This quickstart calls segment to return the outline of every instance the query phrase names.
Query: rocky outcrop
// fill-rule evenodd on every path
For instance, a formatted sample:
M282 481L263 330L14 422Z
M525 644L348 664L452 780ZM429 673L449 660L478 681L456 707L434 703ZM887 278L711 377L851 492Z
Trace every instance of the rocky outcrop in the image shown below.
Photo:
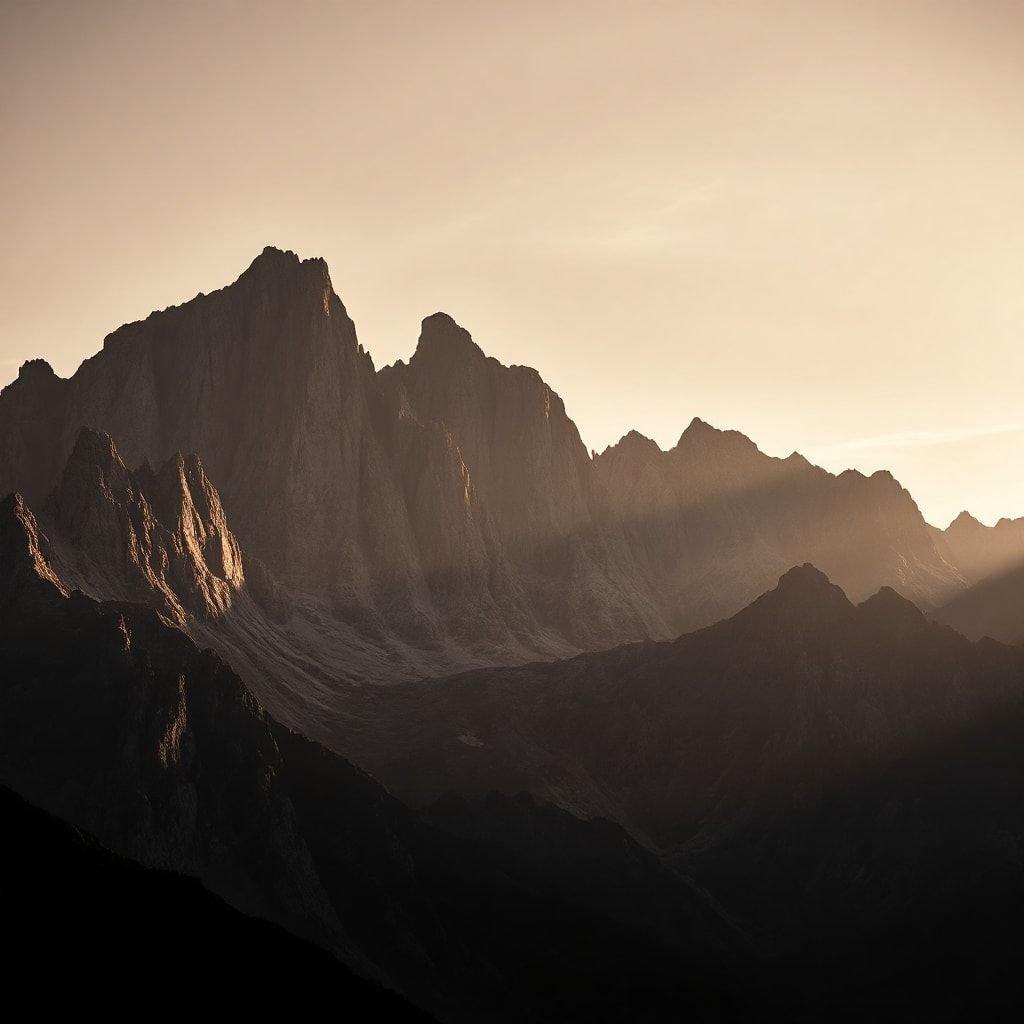
M175 455L155 471L146 464L133 474L127 469L109 435L82 428L57 487L44 506L43 518L53 549L52 558L64 583L104 600L128 600L154 606L182 626L190 617L209 618L225 613L245 583L240 549L228 525L218 494L208 480L198 456Z

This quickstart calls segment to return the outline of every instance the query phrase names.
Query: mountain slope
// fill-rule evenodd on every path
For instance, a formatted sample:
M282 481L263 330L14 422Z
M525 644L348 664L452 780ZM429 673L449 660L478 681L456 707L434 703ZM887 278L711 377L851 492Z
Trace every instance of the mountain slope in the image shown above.
M0 819L5 839L0 848L0 892L9 942L5 954L5 997L9 1005L32 1004L43 1013L133 1015L144 1005L148 1019L178 1019L182 1001L195 995L209 1011L252 1014L294 1011L296 1007L328 1004L353 1017L425 1022L431 1019L395 995L352 974L324 950L266 922L242 915L209 893L195 879L145 868L110 853L84 833L28 805L9 790L0 786ZM164 987L173 972L176 997L169 1006L153 1002L153 992ZM54 983L41 992L35 981L43 963ZM269 984L239 984L240 978L260 978Z
M556 663L464 674L420 688L400 686L376 695L375 723L388 729L348 738L350 745L398 794L425 806L451 790L474 802L490 789L511 795L525 790L575 812L611 817L727 907L764 955L760 986L797 1020L964 1020L1019 1011L1024 995L1019 982L1021 882L1019 853L1024 847L1024 651L988 641L976 644L932 621L890 589L856 606L820 572L806 565L786 573L775 589L732 618L670 643L632 645ZM504 809L465 828L489 829L505 847L515 851L514 814Z
M567 904L551 889L511 875L480 845L434 827L398 802L360 769L273 721L226 666L153 610L126 603L98 603L62 584L46 554L47 541L21 497L11 496L0 507L0 643L6 655L0 682L0 779L32 802L92 833L114 852L154 867L192 875L240 909L270 919L332 950L354 969L393 985L446 1020L616 1020L626 1002L638 1019L659 1019L667 1005L685 1005L698 1017L730 1001L715 965L734 948L733 932L698 888L681 888L672 875L661 876L684 920L676 932L630 927L596 902ZM635 858L627 837L605 848L605 872L614 873ZM562 828L586 827L569 819Z
M1010 644L1024 644L1024 566L1019 566L984 578L932 613L935 620L950 625L965 636L976 640L986 636Z

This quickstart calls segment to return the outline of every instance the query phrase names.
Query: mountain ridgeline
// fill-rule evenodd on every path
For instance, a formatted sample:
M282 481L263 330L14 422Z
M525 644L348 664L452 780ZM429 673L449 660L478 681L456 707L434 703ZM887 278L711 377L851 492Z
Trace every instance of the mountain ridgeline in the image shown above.
M244 571L287 636L272 642L278 663L314 679L311 662L326 666L333 680L390 681L485 665L563 656L641 639L666 639L732 614L769 587L790 566L812 561L857 601L888 585L926 609L943 605L967 586L974 564L962 568L952 546L926 524L909 494L888 473L832 475L798 456L769 458L744 436L693 420L670 452L635 433L592 459L559 398L531 368L500 365L444 313L427 317L413 358L376 371L330 281L325 262L267 248L233 284L119 329L66 381L39 360L28 363L0 396L0 493L18 491L35 511L60 488L84 426L109 436L124 466L137 476L174 462L163 481L138 479L136 489L167 488L175 475L195 482L199 511L226 515L242 558L217 526L211 536L178 537L181 546L199 545L211 576L183 584L224 613ZM215 486L223 508L210 507L192 455Z
M428 316L412 358L375 370L321 262L268 248L234 284L120 329L67 381L33 360L0 395L0 647L0 814L18 833L0 864L0 895L28 939L68 977L84 981L115 959L143 985L150 947L230 1005L232 983L247 964L314 997L322 993L350 1015L469 1022L986 1019L1019 1010L1024 816L1024 647L1024 606L1024 522L985 527L965 513L943 532L930 526L891 474L828 473L798 456L768 458L747 437L693 420L668 452L633 431L601 454L589 455L562 403L532 368L500 365L446 314ZM261 1008L251 989L237 1006ZM67 949L91 944L72 964Z

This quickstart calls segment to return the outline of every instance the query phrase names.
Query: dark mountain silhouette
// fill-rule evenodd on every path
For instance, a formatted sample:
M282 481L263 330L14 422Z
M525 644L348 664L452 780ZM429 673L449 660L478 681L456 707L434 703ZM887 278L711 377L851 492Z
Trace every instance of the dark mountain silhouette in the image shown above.
M731 896L733 911L748 923L767 953L767 975L803 1010L802 1019L854 1021L959 1021L1016 1019L1024 1008L1024 991L1019 966L1024 947L1020 926L1024 889L1019 853L1024 836L1024 701L1018 696L991 713L957 726L944 738L914 747L851 782L829 786L819 802L778 804L750 817L713 849L693 851L681 861L708 885Z
M212 651L200 651L164 614L126 602L99 603L63 585L44 551L47 541L21 497L11 495L0 508L0 641L6 656L0 684L0 778L27 799L88 832L116 853L148 866L193 875L240 910L270 919L329 949L360 973L387 982L444 1019L575 1020L661 1019L668 1004L713 1019L734 1001L719 971L737 947L736 933L700 889L648 868L635 887L664 886L664 897L684 918L674 927L639 927L594 898L568 900L505 867L480 844L427 823L355 766L274 722ZM622 834L601 848L594 874L627 875L642 853ZM573 831L594 828L563 815L549 840L538 836L537 863L565 844L584 845Z
M442 313L426 318L414 357L376 372L333 288L324 263L268 248L232 285L116 330L69 380L59 380L41 361L30 363L0 397L0 493L19 490L35 510L58 487L83 425L110 435L126 467L161 467L181 453L196 453L215 485L251 572L290 634L275 642L279 658L321 700L324 680L383 681L448 673L453 669L560 656L646 638L665 639L736 612L792 565L813 559L857 600L888 584L926 608L940 605L965 585L955 560L945 559L911 498L888 474L832 476L795 455L783 460L766 457L744 436L694 421L670 453L633 433L595 459L590 459L562 402L534 371L488 359L464 330Z
M529 791L579 813L609 816L661 849L711 842L757 808L776 800L804 803L919 744L939 738L1019 694L1024 686L1024 653L992 644L972 644L947 627L929 622L915 606L887 588L858 606L817 570L808 565L786 572L776 587L734 617L671 642L635 644L557 662L467 673L423 686L398 685L376 696L379 710L362 718L373 726L337 740L400 794L418 804L428 803L450 788L466 793Z
M974 639L988 637L1012 644L1024 644L1024 564L982 579L934 612L933 617L938 621L949 624L965 636Z
M400 793L419 804L451 791L499 809L476 818L464 831L489 829L496 843L515 851L514 800L480 795L490 790L512 794L525 790L576 811L615 818L667 863L693 877L721 902L760 952L760 985L799 1020L966 1020L1023 1005L1017 967L1022 949L1018 912L1024 901L1019 852L1024 846L1024 651L989 642L972 643L888 589L855 606L813 566L787 572L775 589L729 620L669 643L643 643L554 663L464 674L419 688L400 686L380 694L375 723L390 722L391 731L368 738L361 756Z
M0 813L5 841L0 846L0 889L7 940L5 952L5 999L8 1006L32 1006L38 1014L93 1014L116 1017L133 1016L143 1004L148 1018L162 1020L180 1019L183 1005L199 1003L209 1011L262 1015L328 1006L357 1019L426 1022L432 1019L394 994L353 974L322 948L299 939L278 926L241 914L203 888L194 878L144 867L108 852L90 836L26 803L9 789L0 786ZM174 977L168 1005L152 995L167 988ZM42 985L38 981L44 971L57 983Z

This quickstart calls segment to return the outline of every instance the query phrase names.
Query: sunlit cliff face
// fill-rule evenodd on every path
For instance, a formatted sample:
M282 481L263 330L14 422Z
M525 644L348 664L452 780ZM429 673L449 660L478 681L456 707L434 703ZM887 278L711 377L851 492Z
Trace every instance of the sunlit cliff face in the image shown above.
M0 380L12 380L24 359L45 354L65 376L114 328L230 277L269 241L328 258L337 286L378 366L410 354L423 315L449 309L501 361L535 366L564 399L588 446L601 450L634 427L669 449L693 416L744 431L773 456L799 450L832 471L892 469L932 522L943 526L965 507L985 522L1024 513L1019 383L1024 375L1024 294L1019 286L1024 238L1024 64L1018 59L1024 8L1013 3L807 3L561 4L307 5L299 18L289 4L235 5L11 4L0 13L0 109L6 146L0 173L0 220L9 243L0 260Z

